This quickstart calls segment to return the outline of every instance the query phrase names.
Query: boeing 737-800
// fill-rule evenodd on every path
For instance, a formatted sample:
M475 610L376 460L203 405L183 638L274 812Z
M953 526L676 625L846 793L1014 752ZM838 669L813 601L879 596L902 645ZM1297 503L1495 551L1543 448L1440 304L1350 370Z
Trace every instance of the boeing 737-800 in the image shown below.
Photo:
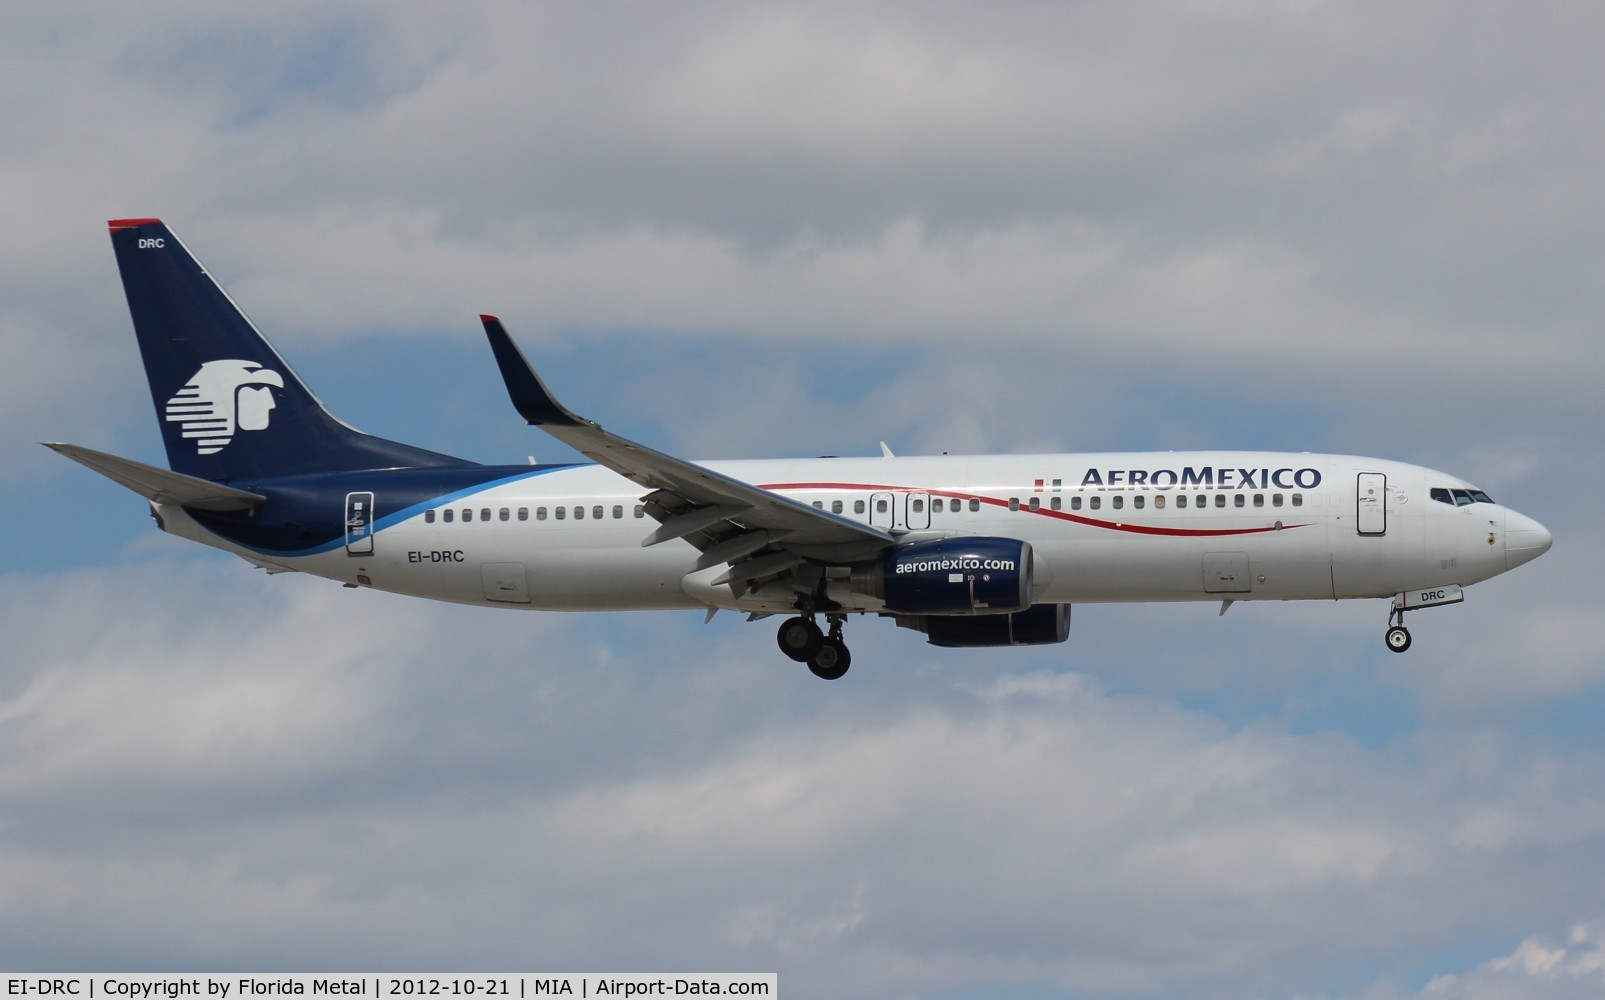
M776 635L781 650L825 679L840 678L850 662L842 627L852 613L886 616L941 646L1033 645L1065 641L1073 603L1196 601L1290 600L1391 599L1385 645L1400 653L1411 645L1405 612L1460 602L1464 588L1533 560L1552 545L1548 530L1458 477L1390 460L1304 453L1212 452L895 457L883 445L881 457L689 462L613 434L559 404L494 316L480 317L513 404L524 418L577 450L592 463L511 466L483 465L357 432L331 415L166 225L156 219L112 220L110 230L170 467L163 469L65 443L47 445L142 495L162 530L235 554L268 572L302 571L355 587L498 608L565 610L695 609L786 617Z

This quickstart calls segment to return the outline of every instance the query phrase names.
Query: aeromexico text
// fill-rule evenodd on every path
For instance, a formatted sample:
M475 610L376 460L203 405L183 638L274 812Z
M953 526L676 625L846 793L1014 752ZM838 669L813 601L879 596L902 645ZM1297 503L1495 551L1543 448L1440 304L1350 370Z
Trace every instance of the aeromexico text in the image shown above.
M1316 489L1323 479L1320 471L1314 468L1282 468L1200 467L1184 466L1179 471L1172 469L1088 469L1081 482L1082 487L1128 486L1162 490L1181 487L1197 487L1213 489Z

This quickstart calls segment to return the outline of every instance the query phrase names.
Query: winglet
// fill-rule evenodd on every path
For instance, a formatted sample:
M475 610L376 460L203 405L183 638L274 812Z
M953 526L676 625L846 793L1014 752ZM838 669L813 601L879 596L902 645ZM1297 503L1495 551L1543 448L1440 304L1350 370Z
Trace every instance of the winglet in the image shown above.
M498 317L482 314L480 317L513 405L530 425L596 426L562 406L544 384L517 346L513 342Z

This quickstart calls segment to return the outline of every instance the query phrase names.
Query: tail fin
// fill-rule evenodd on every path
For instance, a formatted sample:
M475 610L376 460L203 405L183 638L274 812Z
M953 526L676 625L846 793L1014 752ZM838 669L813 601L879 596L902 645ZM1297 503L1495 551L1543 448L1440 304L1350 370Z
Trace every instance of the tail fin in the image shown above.
M108 225L172 471L212 481L363 469L470 465L474 463L360 433L331 415L166 225L157 219L112 220Z

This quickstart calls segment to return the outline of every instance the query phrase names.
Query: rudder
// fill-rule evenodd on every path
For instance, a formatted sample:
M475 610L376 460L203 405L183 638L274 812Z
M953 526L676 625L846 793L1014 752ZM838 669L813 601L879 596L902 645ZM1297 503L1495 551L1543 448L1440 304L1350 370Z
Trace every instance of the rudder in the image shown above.
M212 481L362 469L470 465L474 463L361 433L332 416L176 236L159 218L110 220L109 228L171 470Z

